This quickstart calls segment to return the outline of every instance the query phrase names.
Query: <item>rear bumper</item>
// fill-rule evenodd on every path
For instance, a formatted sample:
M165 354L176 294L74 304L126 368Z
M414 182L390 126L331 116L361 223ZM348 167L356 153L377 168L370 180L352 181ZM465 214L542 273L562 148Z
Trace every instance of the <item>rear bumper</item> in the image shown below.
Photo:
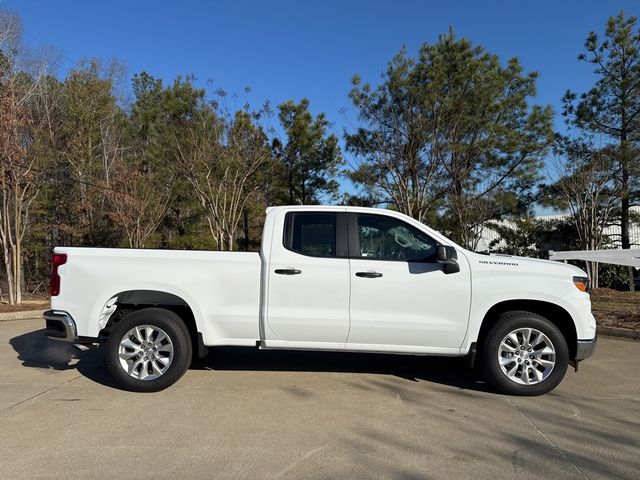
M586 340L578 340L577 342L576 355L575 359L577 363L578 362L583 360L592 356L596 348L597 341L597 337L592 339Z
M45 335L50 338L70 342L77 342L78 340L77 330L75 322L71 316L66 312L50 310L43 313L43 317L46 324Z

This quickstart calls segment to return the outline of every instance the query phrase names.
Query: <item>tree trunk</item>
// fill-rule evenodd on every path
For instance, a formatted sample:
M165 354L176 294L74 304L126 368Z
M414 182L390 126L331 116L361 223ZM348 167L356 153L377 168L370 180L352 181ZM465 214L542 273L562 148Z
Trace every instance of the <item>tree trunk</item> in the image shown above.
M586 264L587 274L591 281L591 288L598 288L598 282L599 284L598 275L599 263L591 261L587 261Z
M10 253L7 247L3 244L3 256L4 264L7 280L8 296L9 302L12 306L15 304L14 285Z
M3 252L3 259L7 282L8 296L9 302L11 305L15 304L15 294L13 273L12 258L13 253L10 247L11 226L9 219L10 212L9 197L9 192L6 184L3 178L2 187L2 223L1 228L2 234L0 238Z
M291 163L290 163L288 167L288 179L289 201L289 205L291 205L295 204L294 200L294 196L293 175L293 169Z
M243 248L244 252L249 251L249 237L250 233L249 228L249 220L248 211L245 209L243 212L243 232L244 236L243 243Z
M630 198L629 175L629 151L626 131L624 125L624 112L623 114L623 128L620 137L620 146L621 178L621 245L622 249L630 249L629 224ZM634 288L633 274L632 267L628 267L628 290L633 292Z
M15 216L14 220L15 230L15 239L13 247L14 253L13 267L14 269L15 293L15 301L17 305L21 305L22 301L21 260L21 220L22 216L20 198L18 190L17 181L14 190L14 212Z

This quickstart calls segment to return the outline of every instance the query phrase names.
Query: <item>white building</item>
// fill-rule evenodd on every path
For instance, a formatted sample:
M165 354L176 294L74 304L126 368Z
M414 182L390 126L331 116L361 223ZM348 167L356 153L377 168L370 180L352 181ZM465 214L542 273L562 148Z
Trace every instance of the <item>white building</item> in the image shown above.
M489 227L485 227L482 233L476 250L481 252L489 250L489 245L496 240L500 240L500 235L494 230ZM630 236L631 248L640 248L640 222L631 222L630 227ZM620 239L620 226L617 225L606 228L604 233L611 238L612 244L617 248L621 248ZM548 221L568 220L569 214L559 214L557 215L549 215L535 216L535 220ZM640 215L640 206L634 206L630 208L632 214ZM510 221L503 220L495 223L513 227L514 223Z

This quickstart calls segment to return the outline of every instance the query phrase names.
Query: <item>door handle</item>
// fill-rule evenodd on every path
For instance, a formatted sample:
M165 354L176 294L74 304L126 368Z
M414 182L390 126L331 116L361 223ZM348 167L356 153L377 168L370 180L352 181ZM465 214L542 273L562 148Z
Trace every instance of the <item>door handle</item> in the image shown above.
M293 268L285 268L283 269L277 269L273 272L280 275L293 275L302 274L301 270L300 270Z
M383 276L383 274L378 272L372 271L367 271L363 272L356 272L355 276L359 277L366 278L378 278Z

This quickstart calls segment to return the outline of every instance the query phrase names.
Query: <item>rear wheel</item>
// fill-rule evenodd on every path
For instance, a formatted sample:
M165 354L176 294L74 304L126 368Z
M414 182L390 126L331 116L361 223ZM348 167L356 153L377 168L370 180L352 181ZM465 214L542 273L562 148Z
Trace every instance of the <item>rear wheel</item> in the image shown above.
M483 370L489 382L502 392L513 395L539 395L549 392L559 384L565 375L569 359L567 343L559 329L547 319L537 314L523 311L504 312L484 338L482 352Z
M192 354L192 349L189 332L183 321L173 312L159 308L146 308L127 315L116 324L110 334L106 346L106 363L109 371L118 384L128 390L142 392L151 392L165 389L177 381L187 370Z

